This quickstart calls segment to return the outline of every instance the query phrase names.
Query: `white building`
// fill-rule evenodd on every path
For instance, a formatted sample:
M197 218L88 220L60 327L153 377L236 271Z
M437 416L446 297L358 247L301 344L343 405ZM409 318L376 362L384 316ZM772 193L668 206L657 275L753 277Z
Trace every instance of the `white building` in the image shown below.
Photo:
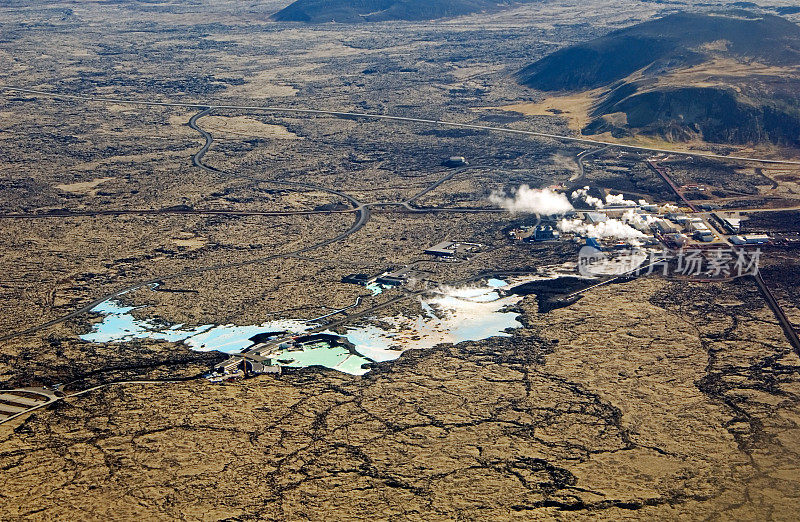
M758 235L740 236L731 236L730 241L735 245L760 245L764 244L769 243L770 239L768 235L764 234L756 234Z

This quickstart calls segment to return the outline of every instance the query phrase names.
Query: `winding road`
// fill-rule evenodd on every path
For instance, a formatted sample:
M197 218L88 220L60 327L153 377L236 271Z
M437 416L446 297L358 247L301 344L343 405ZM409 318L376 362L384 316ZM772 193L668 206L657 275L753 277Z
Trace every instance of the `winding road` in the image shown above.
M132 284L114 292L101 297L68 314L24 330L5 334L0 337L0 341L5 341L45 329L86 313L99 304L109 299L113 299L125 293L168 280L195 275L211 271L234 268L261 263L303 254L332 244L342 240L361 229L368 222L370 215L369 206L342 192L313 184L282 181L274 181L273 183L312 189L336 195L345 199L355 206L356 220L348 229L336 236L290 252L230 263L220 264L194 269L185 270L167 275L152 278ZM192 158L193 164L201 169L218 174L225 173L202 162L203 158L213 143L212 135L198 126L196 121L211 112L211 108L207 108L192 116L189 122L189 126L201 134L204 139L204 144ZM272 180L261 180L267 182Z
M551 139L570 142L609 147L628 150L670 154L691 157L698 157L756 163L800 166L800 161L753 157L731 156L699 152L692 152L632 145L542 132L440 120L369 113L339 111L279 106L259 106L171 102L161 102L120 98L63 94L12 86L0 86L0 90L7 92L14 92L59 99L104 102L108 103L150 106L176 107L202 109L203 113L196 115L197 119L214 110L238 110L316 115L325 115L337 117L412 123L418 123L436 126L464 128Z
M598 148L583 151L576 156L576 163L579 168L579 172L575 175L568 180L573 183L578 183L583 181L585 177L585 167L584 160L588 157L599 153L608 149L610 146L606 146Z

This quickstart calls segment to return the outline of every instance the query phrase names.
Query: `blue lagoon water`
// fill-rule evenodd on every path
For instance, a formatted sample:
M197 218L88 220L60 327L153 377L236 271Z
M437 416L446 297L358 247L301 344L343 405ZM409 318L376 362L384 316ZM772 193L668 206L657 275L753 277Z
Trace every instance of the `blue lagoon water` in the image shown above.
M357 355L340 346L318 343L300 350L288 349L270 355L282 365L289 367L305 367L318 365L359 376L369 370L362 368L365 363L390 361L398 358L403 351L410 349L426 349L442 343L456 343L511 335L508 331L521 327L517 313L507 309L520 301L523 297L503 293L510 285L501 279L490 279L481 285L457 288L443 288L420 302L422 314L408 317L403 315L370 318L367 324L347 327L343 336L354 345ZM320 325L296 319L284 319L268 321L258 325L209 324L188 327L183 324L171 324L151 319L138 319L131 312L144 307L122 306L118 301L109 300L95 306L91 311L102 316L102 320L94 325L91 331L80 336L83 340L98 343L117 343L140 339L183 342L195 350L202 351L216 350L227 353L238 353L253 345L251 338L260 333L282 331L300 334Z

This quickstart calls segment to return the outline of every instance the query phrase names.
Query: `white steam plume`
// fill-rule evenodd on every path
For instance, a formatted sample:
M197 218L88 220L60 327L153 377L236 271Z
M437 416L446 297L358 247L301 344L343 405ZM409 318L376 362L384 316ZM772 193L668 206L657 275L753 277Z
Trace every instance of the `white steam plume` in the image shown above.
M571 198L576 201L581 201L585 203L590 206L600 209L604 207L602 199L592 196L588 192L590 188L589 186L585 186L572 192Z
M603 222L591 224L585 223L580 219L561 219L558 224L558 228L563 232L576 234L587 237L594 237L600 239L636 239L645 237L645 234L618 219L609 219Z
M631 206L635 206L638 204L634 201L628 200L625 199L623 194L612 194L610 193L606 195L606 204L609 205Z
M513 213L530 213L542 215L562 215L574 209L565 195L554 191L548 188L542 189L533 189L526 185L522 185L510 197L503 193L494 191L489 197L489 201Z
M648 214L640 214L629 208L619 219L624 223L625 223L640 231L645 232L649 231L651 226L657 219Z
M600 209L605 208L606 205L627 206L635 206L638 204L634 201L628 200L625 199L623 194L607 194L604 201L600 198L595 197L589 194L590 186L586 186L572 191L571 198L575 201L581 201L592 207ZM639 204L646 204L646 202L641 200Z

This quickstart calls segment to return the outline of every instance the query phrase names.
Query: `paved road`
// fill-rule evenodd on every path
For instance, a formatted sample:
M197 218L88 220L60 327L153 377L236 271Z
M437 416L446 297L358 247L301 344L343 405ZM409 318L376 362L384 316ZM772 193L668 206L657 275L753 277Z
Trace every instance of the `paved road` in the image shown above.
M105 216L130 215L201 215L282 217L300 215L315 215L348 214L359 212L360 207L339 210L255 211L242 210L184 209L131 209L109 210L82 210L78 211L66 210L59 210L43 212L21 213L0 213L0 219L36 219ZM378 202L376 203L364 203L362 207L369 207L373 212L394 211L416 213L507 213L505 209L498 208L462 207L415 207L406 202ZM723 208L713 211L699 211L691 214L703 217L708 217L713 213L762 213L800 211L800 206L773 208ZM590 209L600 212L621 210L616 207L612 209ZM637 194L625 191L630 194Z
M687 199L668 174L664 168L658 165L653 160L647 160L647 164L661 177L680 200L694 212L698 212L698 210L692 202Z
M99 385L70 394L56 394L51 391L40 388L27 388L12 390L0 390L0 392L5 392L13 394L18 392L31 393L35 393L43 397L42 401L38 404L23 411L17 413L11 416L0 418L0 424L8 422L42 408L47 407L57 402L70 398L81 396L103 388L116 385L137 384L151 384L174 383L183 382L199 378L200 377L192 377L187 379L157 380L129 380L117 381Z
M793 325L786 315L783 309L777 300L767 286L760 272L758 272L754 277L757 285L763 296L779 322L789 342L792 346L796 354L800 357L800 339Z
M777 212L796 211L800 211L800 206L791 206L793 207L773 208L722 208L712 211L702 211L696 212L697 215L702 216L709 216L713 213L726 214L734 212L739 213L760 213Z
M410 207L413 203L413 202L434 190L460 173L470 170L484 169L497 168L497 167L486 165L475 165L473 166L466 166L452 170L434 183L420 191L404 202L402 204L408 208L412 209L417 209L420 207Z
M571 177L569 181L573 183L577 183L581 181L585 178L585 169L584 160L588 157L599 153L609 148L609 146L605 146L599 148L591 149L583 151L576 156L576 162L579 168L579 173Z
M631 145L541 132L431 119L396 116L391 115L314 109L274 106L259 106L147 101L130 99L94 96L69 95L12 86L0 86L1 91L22 93L59 99L104 102L118 104L191 108L207 110L244 110L251 111L325 115L338 117L413 123L418 123L437 126L464 128L543 138L629 150L686 156L769 164L792 165L800 166L800 161L782 160L754 157L730 156L698 152L691 152Z
M382 202L378 203L364 203L361 207L339 210L262 211L234 210L176 209L150 209L86 210L75 211L67 210L59 210L44 212L22 213L0 213L0 219L36 219L105 216L134 215L201 215L246 217L250 216L283 217L301 215L318 215L349 214L361 211L362 207L377 211L383 210L416 213L502 213L508 211L498 208L454 207L418 207L408 206L406 202ZM773 209L776 211L785 209Z
M210 148L213 142L213 138L210 133L201 128L197 125L197 121L201 118L210 114L213 110L213 108L208 108L196 114L191 117L188 123L189 127L201 134L204 139L204 143L200 150L199 150L193 155L192 160L194 166L213 172L221 172L217 169L206 165L201 161Z
M42 388L22 388L16 389L0 390L0 424L10 421L39 409L47 406L60 399L60 397L52 391ZM36 399L30 397L32 394Z

